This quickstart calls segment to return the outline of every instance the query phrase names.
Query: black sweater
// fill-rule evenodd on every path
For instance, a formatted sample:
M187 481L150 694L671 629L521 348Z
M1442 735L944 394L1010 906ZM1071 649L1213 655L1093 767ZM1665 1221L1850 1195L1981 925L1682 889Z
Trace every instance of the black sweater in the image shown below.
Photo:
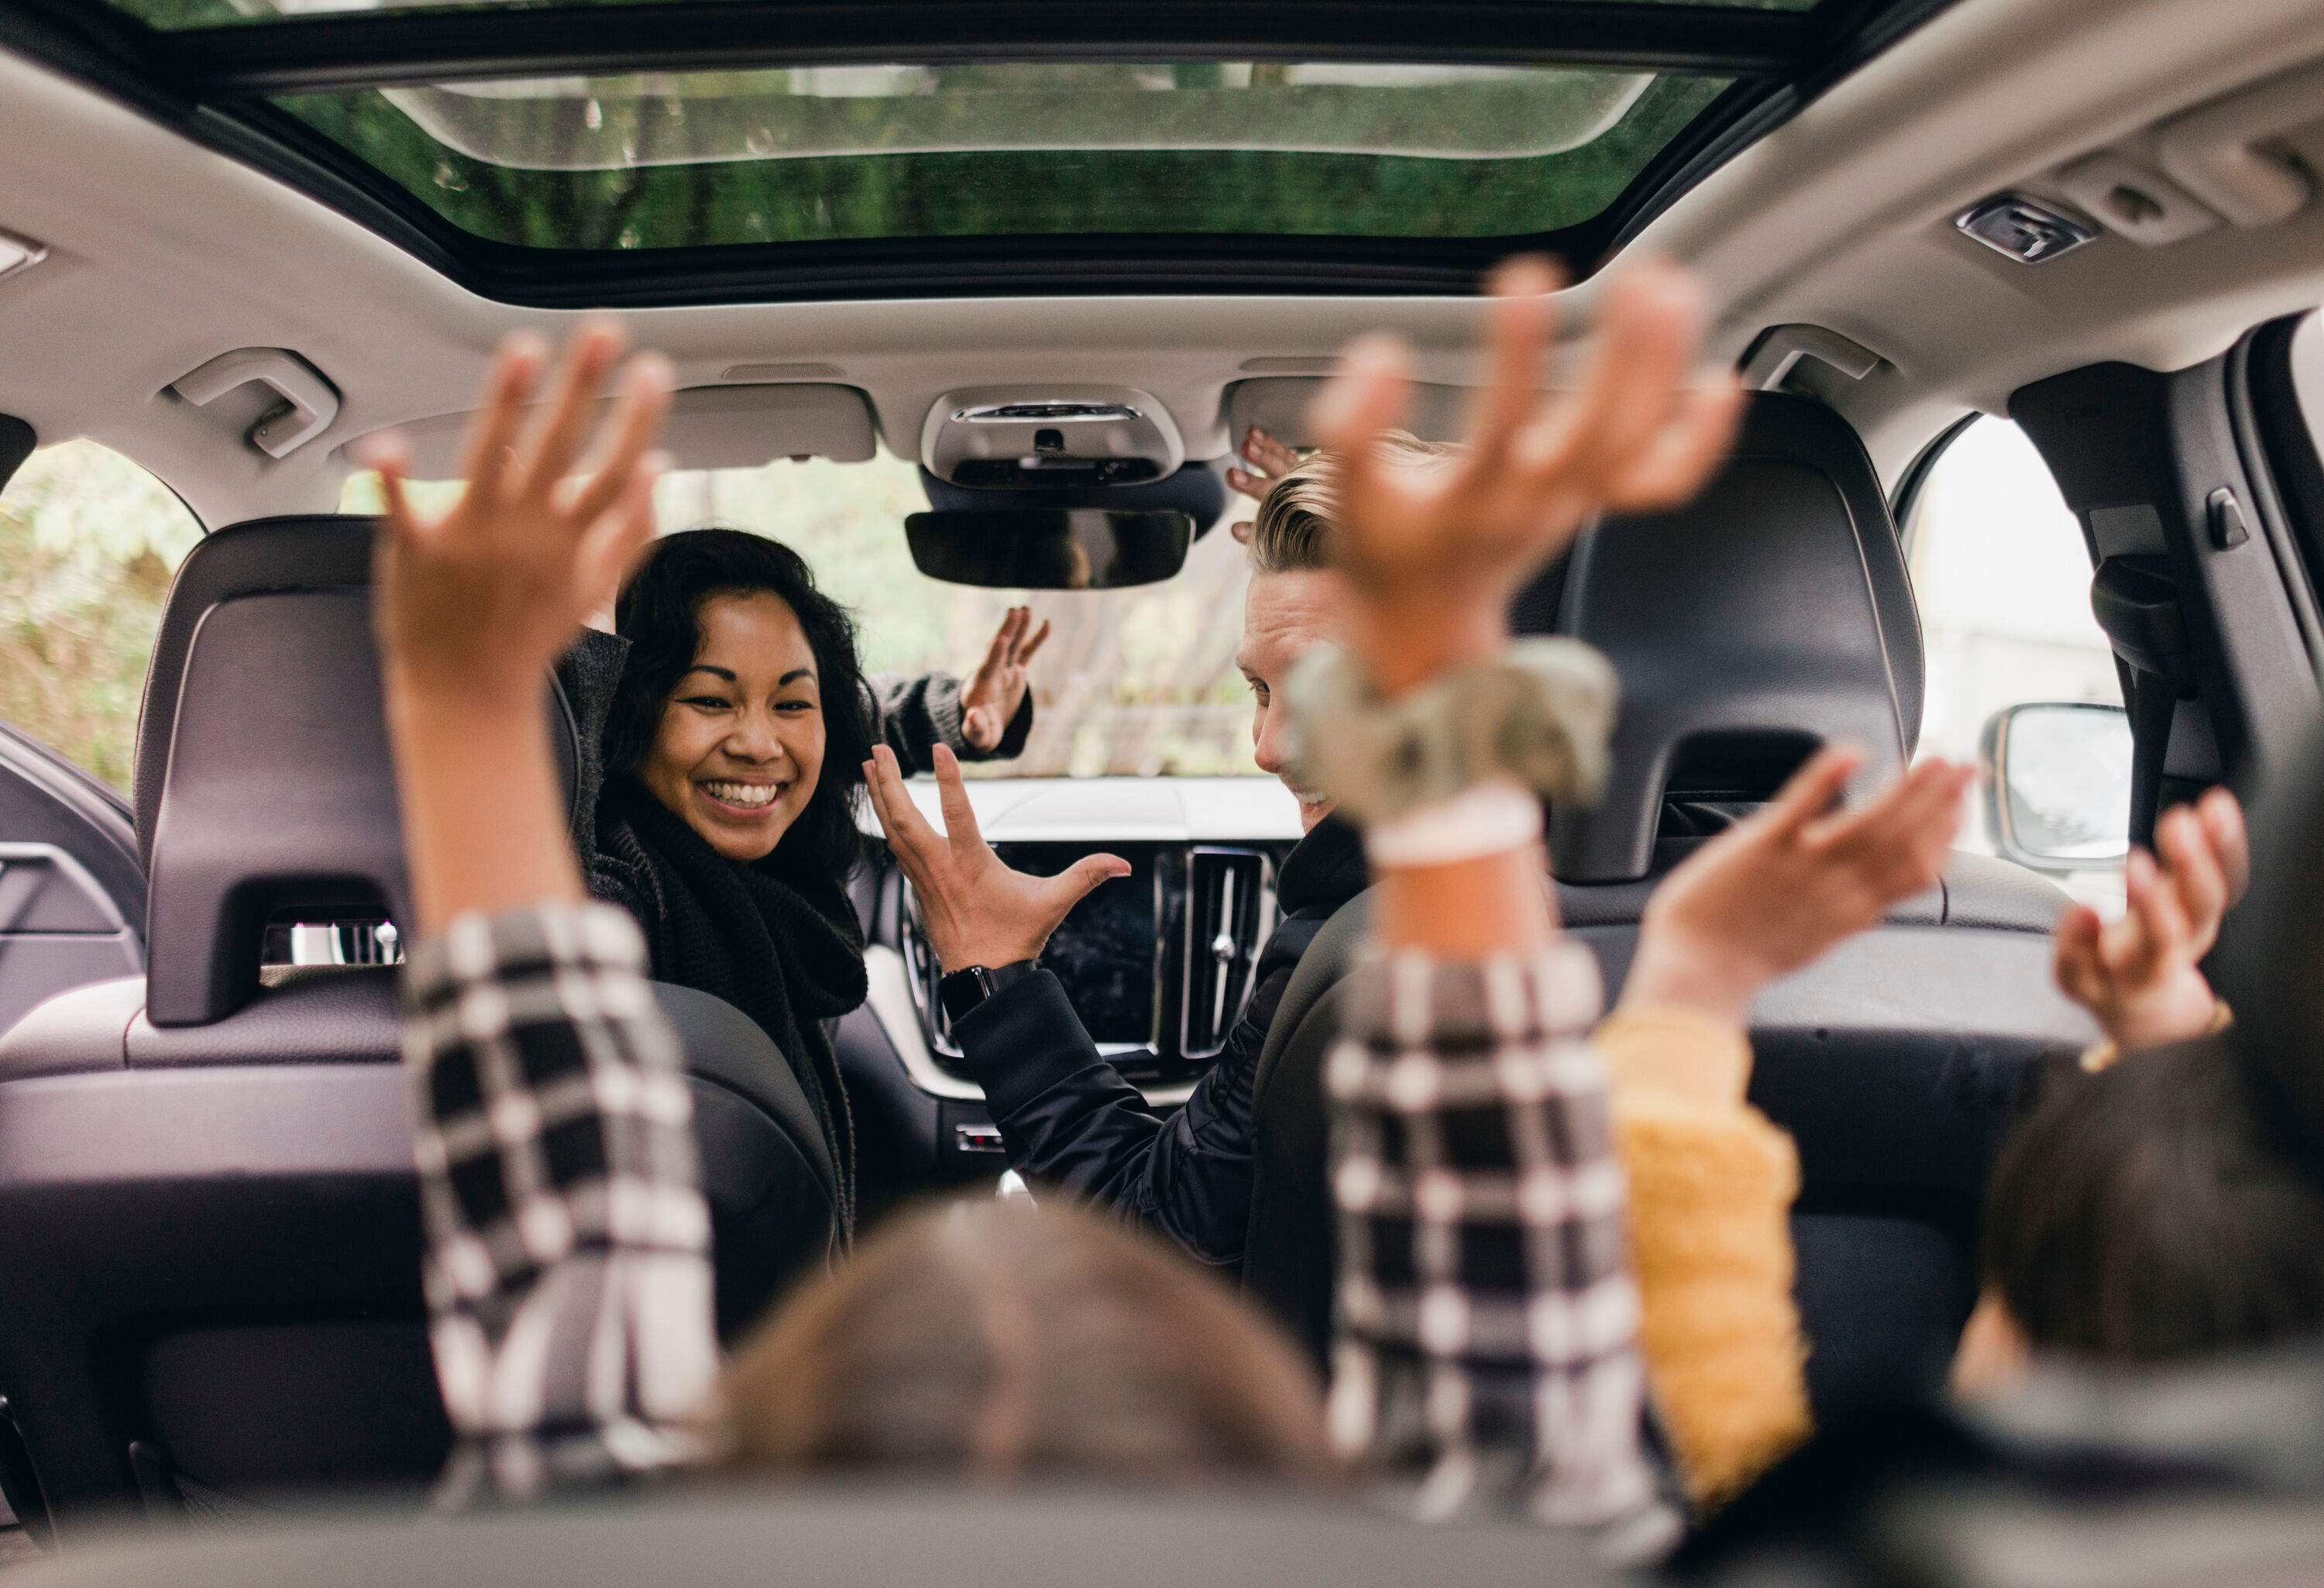
M591 893L627 909L644 928L653 978L711 992L750 1014L789 1062L819 1119L838 1178L842 1238L853 1227L853 1119L833 1049L830 1022L863 1002L865 982L861 931L844 886L853 857L839 857L823 875L802 857L773 857L748 867L724 861L632 781L618 784L609 799L602 736L628 651L627 641L595 630L586 632L558 663L558 675L580 739L573 812L576 844ZM964 760L1014 756L1024 744L1033 718L1029 692L1000 745L989 752L973 750L962 736L959 680L935 675L870 682L876 728L908 772L927 768L935 744L946 743Z
M1054 974L1045 971L1011 984L955 1022L952 1031L970 1072L982 1085L1012 1166L1030 1180L1056 1186L1137 1223L1158 1229L1200 1262L1226 1267L1240 1261L1250 1217L1255 1122L1252 1089L1256 1067L1276 1011L1305 948L1332 914L1367 886L1359 833L1335 818L1325 818L1286 857L1277 889L1284 913L1256 968L1253 992L1216 1062L1181 1108L1162 1115L1100 1055Z

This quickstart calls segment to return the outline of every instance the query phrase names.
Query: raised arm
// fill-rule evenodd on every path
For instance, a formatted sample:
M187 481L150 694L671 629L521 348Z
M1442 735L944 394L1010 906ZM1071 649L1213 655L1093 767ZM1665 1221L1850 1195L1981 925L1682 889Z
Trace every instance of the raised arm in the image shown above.
M1540 1519L1596 1528L1618 1554L1647 1555L1674 1531L1645 1440L1646 1390L1604 1069L1588 1041L1600 1002L1595 962L1558 937L1535 792L1504 777L1372 826L1367 841L1379 884L1376 956L1351 979L1342 1044L1330 1060L1341 1327L1333 1402L1335 1434L1415 1479L1423 1514L1443 1514L1503 1493ZM1383 468L1377 443L1409 402L1403 350L1382 339L1357 343L1316 410L1317 430L1344 459L1339 553L1355 596L1348 647L1376 694L1391 698L1501 656L1510 596L1599 510L1665 507L1692 494L1723 453L1739 407L1731 379L1689 384L1702 313L1692 282L1668 269L1638 270L1610 290L1600 347L1581 392L1545 403L1538 392L1554 282L1545 265L1525 261L1497 274L1488 352L1493 374L1465 450L1430 472ZM1333 733L1302 699L1302 737Z
M404 456L392 440L371 449L387 499L377 554L375 613L417 928L405 978L405 1057L413 1087L432 1349L456 1445L446 1487L452 1499L508 1496L652 1472L692 1459L716 1368L706 1208L700 1193L681 1050L643 981L644 945L625 915L586 900L540 708L543 678L652 532L651 491L663 460L651 449L669 401L672 374L658 355L640 355L621 373L613 416L600 428L590 416L622 350L616 332L595 325L576 337L534 420L524 417L542 379L545 350L531 337L504 343L468 443L465 495L441 515L419 512L403 491Z
M1028 672L1032 660L1049 637L1052 626L1046 621L1034 627L1028 608L1019 606L1004 614L976 668L964 679L946 674L874 677L869 686L879 742L888 745L907 777L934 770L934 750L940 745L970 761L1012 759L1022 752L1035 717Z
M1692 1499L1705 1506L1731 1496L1801 1440L1811 1428L1788 1217L1799 1184L1792 1140L1745 1102L1752 1059L1746 1027L1757 994L1935 883L1960 824L1970 769L1930 761L1858 808L1838 808L1841 792L1862 758L1846 748L1815 754L1767 807L1704 846L1672 873L1651 897L1619 1007L1597 1034L1612 1080L1614 1131L1631 1195L1630 1250L1643 1299L1642 1340L1657 1408Z
M2227 910L2239 899L2249 879L2248 844L2240 807L2230 790L2213 789L2195 804L2175 808L2156 823L2155 851L2135 850L2126 859L2126 908L2121 917L2104 922L2089 905L2076 903L2061 916L2055 931L2055 974L2061 989L2091 1013L2106 1034L2107 1045L2085 1057L2088 1067L2100 1067L2122 1052L2192 1039L2224 1022L2227 1016L2200 966L2216 941Z

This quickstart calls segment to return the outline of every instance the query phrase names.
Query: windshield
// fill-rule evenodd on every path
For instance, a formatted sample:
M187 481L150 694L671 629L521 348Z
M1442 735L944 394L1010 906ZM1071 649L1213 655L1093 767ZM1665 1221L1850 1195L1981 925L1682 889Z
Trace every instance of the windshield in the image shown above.
M1054 631L1032 666L1036 725L1022 754L1010 762L971 764L967 774L991 778L1253 775L1250 694L1233 660L1241 626L1247 556L1224 526L1251 509L1241 502L1191 549L1182 573L1163 584L1112 592L1014 592L954 586L922 576L914 566L902 528L905 516L928 506L917 466L883 452L869 463L777 462L766 466L675 472L662 482L656 500L664 530L718 525L770 535L807 558L824 589L854 611L865 667L877 674L964 673L974 666L1008 607L1023 602ZM377 511L376 483L367 474L351 483L343 506L351 512Z

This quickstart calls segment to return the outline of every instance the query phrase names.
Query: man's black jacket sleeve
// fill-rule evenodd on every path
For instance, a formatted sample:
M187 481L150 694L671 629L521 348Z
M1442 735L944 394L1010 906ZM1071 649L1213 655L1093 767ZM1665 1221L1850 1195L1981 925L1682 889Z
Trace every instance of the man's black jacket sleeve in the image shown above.
M973 1075L983 1086L1013 1167L1031 1181L1049 1185L1165 1234L1201 1262L1224 1266L1240 1262L1250 1217L1252 1178L1253 1077L1268 1027L1293 968L1287 964L1268 969L1216 1063L1181 1108L1158 1114L1096 1049L1055 976L1045 971L1012 984L956 1021L953 1029Z

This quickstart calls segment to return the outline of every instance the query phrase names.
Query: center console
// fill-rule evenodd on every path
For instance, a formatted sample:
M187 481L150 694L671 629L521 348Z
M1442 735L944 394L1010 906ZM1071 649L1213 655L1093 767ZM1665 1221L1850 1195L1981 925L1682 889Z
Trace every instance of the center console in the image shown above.
M1250 992L1256 963L1275 921L1274 874L1284 845L1133 843L1103 846L1130 863L1131 874L1103 883L1081 902L1053 936L1042 963L1057 976L1091 1036L1126 1077L1154 1094L1181 1093L1210 1065ZM919 928L918 907L899 880L901 950L920 1035L934 1067L954 1080L966 1081L936 988L943 972ZM1007 865L1033 874L1056 875L1093 850L1087 844L1016 842L994 845Z

